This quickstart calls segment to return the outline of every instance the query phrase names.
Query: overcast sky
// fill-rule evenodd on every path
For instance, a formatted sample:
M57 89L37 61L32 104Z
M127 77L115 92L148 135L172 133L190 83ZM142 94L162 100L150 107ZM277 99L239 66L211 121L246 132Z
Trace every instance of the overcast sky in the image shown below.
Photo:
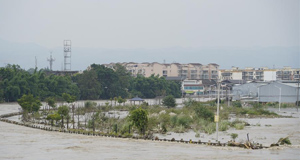
M28 0L24 1L16 0L0 0L0 39L15 43L34 43L45 47L50 50L57 47L62 47L64 39L71 39L73 48L74 47L117 49L157 49L178 47L183 48L196 49L226 47L250 48L265 47L298 47L298 54L300 44L299 21L300 23L299 13L300 7L299 0L164 0L150 0L146 1L140 0L83 0L79 1L75 0ZM293 61L292 67L297 62ZM299 61L299 54L298 57L294 57Z

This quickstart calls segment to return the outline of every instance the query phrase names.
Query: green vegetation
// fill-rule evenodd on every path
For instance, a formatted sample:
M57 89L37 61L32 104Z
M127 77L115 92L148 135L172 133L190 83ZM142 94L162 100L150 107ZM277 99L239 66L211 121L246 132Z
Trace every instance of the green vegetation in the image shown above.
M69 108L67 106L63 105L63 106L58 107L58 113L60 116L62 120L62 128L64 128L64 118L67 118L69 115Z
M18 103L22 108L25 111L30 112L28 113L38 112L40 108L41 104L42 105L40 101L37 97L33 97L33 95L31 94L27 95L23 95L19 100L18 98Z
M23 111L23 117L22 115L23 121L27 121L30 119L30 115L29 117L28 113L31 113L31 116L35 117L34 114L34 113L39 111L41 105L42 105L40 101L37 97L35 97L31 94L27 95L23 95L19 100L18 98L18 104L22 107Z
M48 105L52 108L54 108L52 109L56 108L56 102L55 98L51 97L47 97L49 98L45 98L47 99L45 100Z
M291 143L288 137L284 138L280 138L278 142L281 146L282 145L286 144L291 145Z
M171 95L164 97L164 98L162 102L163 105L169 107L167 108L174 107L176 106L176 102L173 96Z
M153 75L149 77L144 77L140 75L133 77L120 65L116 65L113 69L107 68L102 65L93 64L89 69L80 74L72 76L64 76L48 75L42 70L30 73L15 65L9 65L0 69L0 101L18 101L23 110L23 120L29 120L33 118L58 127L69 129L69 123L73 124L73 130L81 131L88 134L98 131L104 134L127 137L132 137L134 132L145 136L152 133L161 133L174 132L181 133L193 130L198 133L203 132L210 134L216 132L216 125L213 121L216 110L216 101L201 102L197 102L191 99L185 100L183 108L176 108L175 97L180 97L180 82L165 81L165 78ZM237 119L231 122L227 121L230 114L234 114L238 117L278 117L278 115L265 109L266 105L257 103L250 103L250 107L246 108L242 108L242 103L238 101L232 103L232 106L228 106L222 101L220 114L219 131L225 131L232 127L238 129L242 129L249 124ZM142 98L159 98L164 97L162 102L165 107L157 105L150 105L145 102L139 106L125 105L126 99L134 96L138 96ZM110 100L102 106L97 106L96 102L86 101L83 106L74 107L77 99L106 99ZM40 100L44 100L52 109L39 112L41 104ZM128 111L129 115L123 119L115 111ZM66 102L64 106L56 107L56 101ZM275 106L278 104L268 103L267 105Z
M41 101L49 97L61 98L62 93L68 93L74 95L79 95L79 90L76 84L74 84L69 76L59 76L51 75L47 76L44 70L39 70L38 72L36 68L32 74L22 69L17 65L8 65L5 67L0 67L0 102L4 101L7 102L11 102L16 101L24 95L30 94L34 97L39 97Z
M129 117L129 119L135 127L139 130L140 134L145 134L146 128L148 124L148 118L147 111L141 108L137 108L137 109L131 111Z
M212 111L208 108L210 107L204 106L200 104L201 105L195 105L194 108L195 113L198 118L202 118L204 119L212 122L214 119L214 115L213 111Z
M202 102L191 101L182 108L169 108L156 105L149 105L145 102L139 106L123 105L117 105L113 107L108 103L102 106L98 106L94 101L86 101L82 107L75 108L74 112L70 112L69 108L72 107L64 105L52 110L45 110L39 115L35 115L37 120L45 121L53 126L69 129L69 122L73 122L73 130L79 131L88 134L94 134L94 132L114 136L128 137L135 136L137 132L140 137L150 137L154 133L165 133L170 132L183 133L192 130L199 134L194 135L198 136L202 133L213 134L216 130L216 124L213 120L216 109L216 106L206 105L212 102L200 103ZM242 117L246 114L253 112L253 116L267 116L270 114L275 115L271 112L266 111L262 108L249 108L245 109L238 107L232 107L222 106L222 109L220 113L219 131L225 131L230 128L234 128L238 130L242 129L250 124L241 120L237 119L233 121L227 121L229 113L235 113L237 117ZM129 114L124 118L119 117L119 112L128 112ZM44 118L39 118L42 114Z
M134 77L122 66L120 64L116 64L113 69L101 65L93 64L81 74L77 74L72 76L67 75L63 76L58 76L50 74L45 70L30 69L29 71L24 71L19 65L8 65L5 67L0 67L0 102L15 102L25 94L31 94L35 97L39 97L41 101L47 99L45 98L52 97L56 100L63 100L69 103L73 102L77 99L83 100L112 99L116 97L115 102L124 103L124 98L131 98L135 96L138 96L142 98L152 98L170 95L177 97L181 97L180 82L168 81L163 77L153 75L149 77L145 77L141 75ZM71 96L63 97L63 93Z
M231 137L233 140L234 142L235 140L238 136L238 134L234 133L233 133L232 132Z

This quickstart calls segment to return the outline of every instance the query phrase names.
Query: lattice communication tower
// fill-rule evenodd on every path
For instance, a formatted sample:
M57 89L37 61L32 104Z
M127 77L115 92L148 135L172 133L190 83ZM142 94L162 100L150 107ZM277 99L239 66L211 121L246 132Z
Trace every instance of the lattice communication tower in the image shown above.
M69 70L70 72L71 68L71 40L64 40L64 70L67 71Z

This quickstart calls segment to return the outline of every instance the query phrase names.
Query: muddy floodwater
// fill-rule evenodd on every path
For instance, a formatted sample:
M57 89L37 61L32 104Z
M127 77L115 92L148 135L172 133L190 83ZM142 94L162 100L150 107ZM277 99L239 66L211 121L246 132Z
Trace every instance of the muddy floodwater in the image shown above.
M299 113L294 109L282 109L282 114L289 114L296 118L268 119L247 119L248 123L253 124L260 124L260 126L251 126L240 131L230 130L227 132L238 133L241 140L244 139L243 135L249 133L253 141L269 144L277 140L282 137L290 136L290 139L293 144L292 146L284 146L258 150L250 150L232 147L217 147L201 145L169 142L161 142L145 140L140 140L100 137L45 131L12 124L3 122L0 122L0 159L81 159L170 159L300 159L300 124ZM19 106L15 103L0 104L0 114L3 114L18 111ZM194 139L194 135L186 133L181 135L172 134L167 136L178 138L185 138ZM228 137L223 132L220 136L226 141ZM214 134L209 137L205 138L213 138Z

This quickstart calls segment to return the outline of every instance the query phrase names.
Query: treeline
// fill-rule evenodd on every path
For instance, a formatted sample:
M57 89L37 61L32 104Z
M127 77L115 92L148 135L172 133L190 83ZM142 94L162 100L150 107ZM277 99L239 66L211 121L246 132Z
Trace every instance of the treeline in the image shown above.
M39 97L42 101L43 100L48 97L57 97L57 98L61 97L63 93L67 93L78 96L80 92L76 84L72 82L71 77L65 76L57 76L53 75L47 76L43 70L36 71L35 69L33 73L30 73L22 69L21 69L19 65L8 65L5 67L0 68L0 101L11 102L17 101L22 95L27 94L31 94L35 97Z
M180 97L181 93L180 88L180 82L168 81L163 77L156 76L144 77L140 75L134 78L123 66L116 64L113 69L101 65L93 64L81 74L77 74L72 76L67 76L47 75L45 69L38 70L36 69L31 72L21 69L21 67L17 65L9 65L0 68L0 102L15 102L25 94L31 94L35 97L39 97L42 101L49 97L54 97L59 100L62 99L62 94L67 93L74 96L79 100L113 99L114 97L131 98L137 96L144 98L154 98L158 96L172 95L175 97Z

